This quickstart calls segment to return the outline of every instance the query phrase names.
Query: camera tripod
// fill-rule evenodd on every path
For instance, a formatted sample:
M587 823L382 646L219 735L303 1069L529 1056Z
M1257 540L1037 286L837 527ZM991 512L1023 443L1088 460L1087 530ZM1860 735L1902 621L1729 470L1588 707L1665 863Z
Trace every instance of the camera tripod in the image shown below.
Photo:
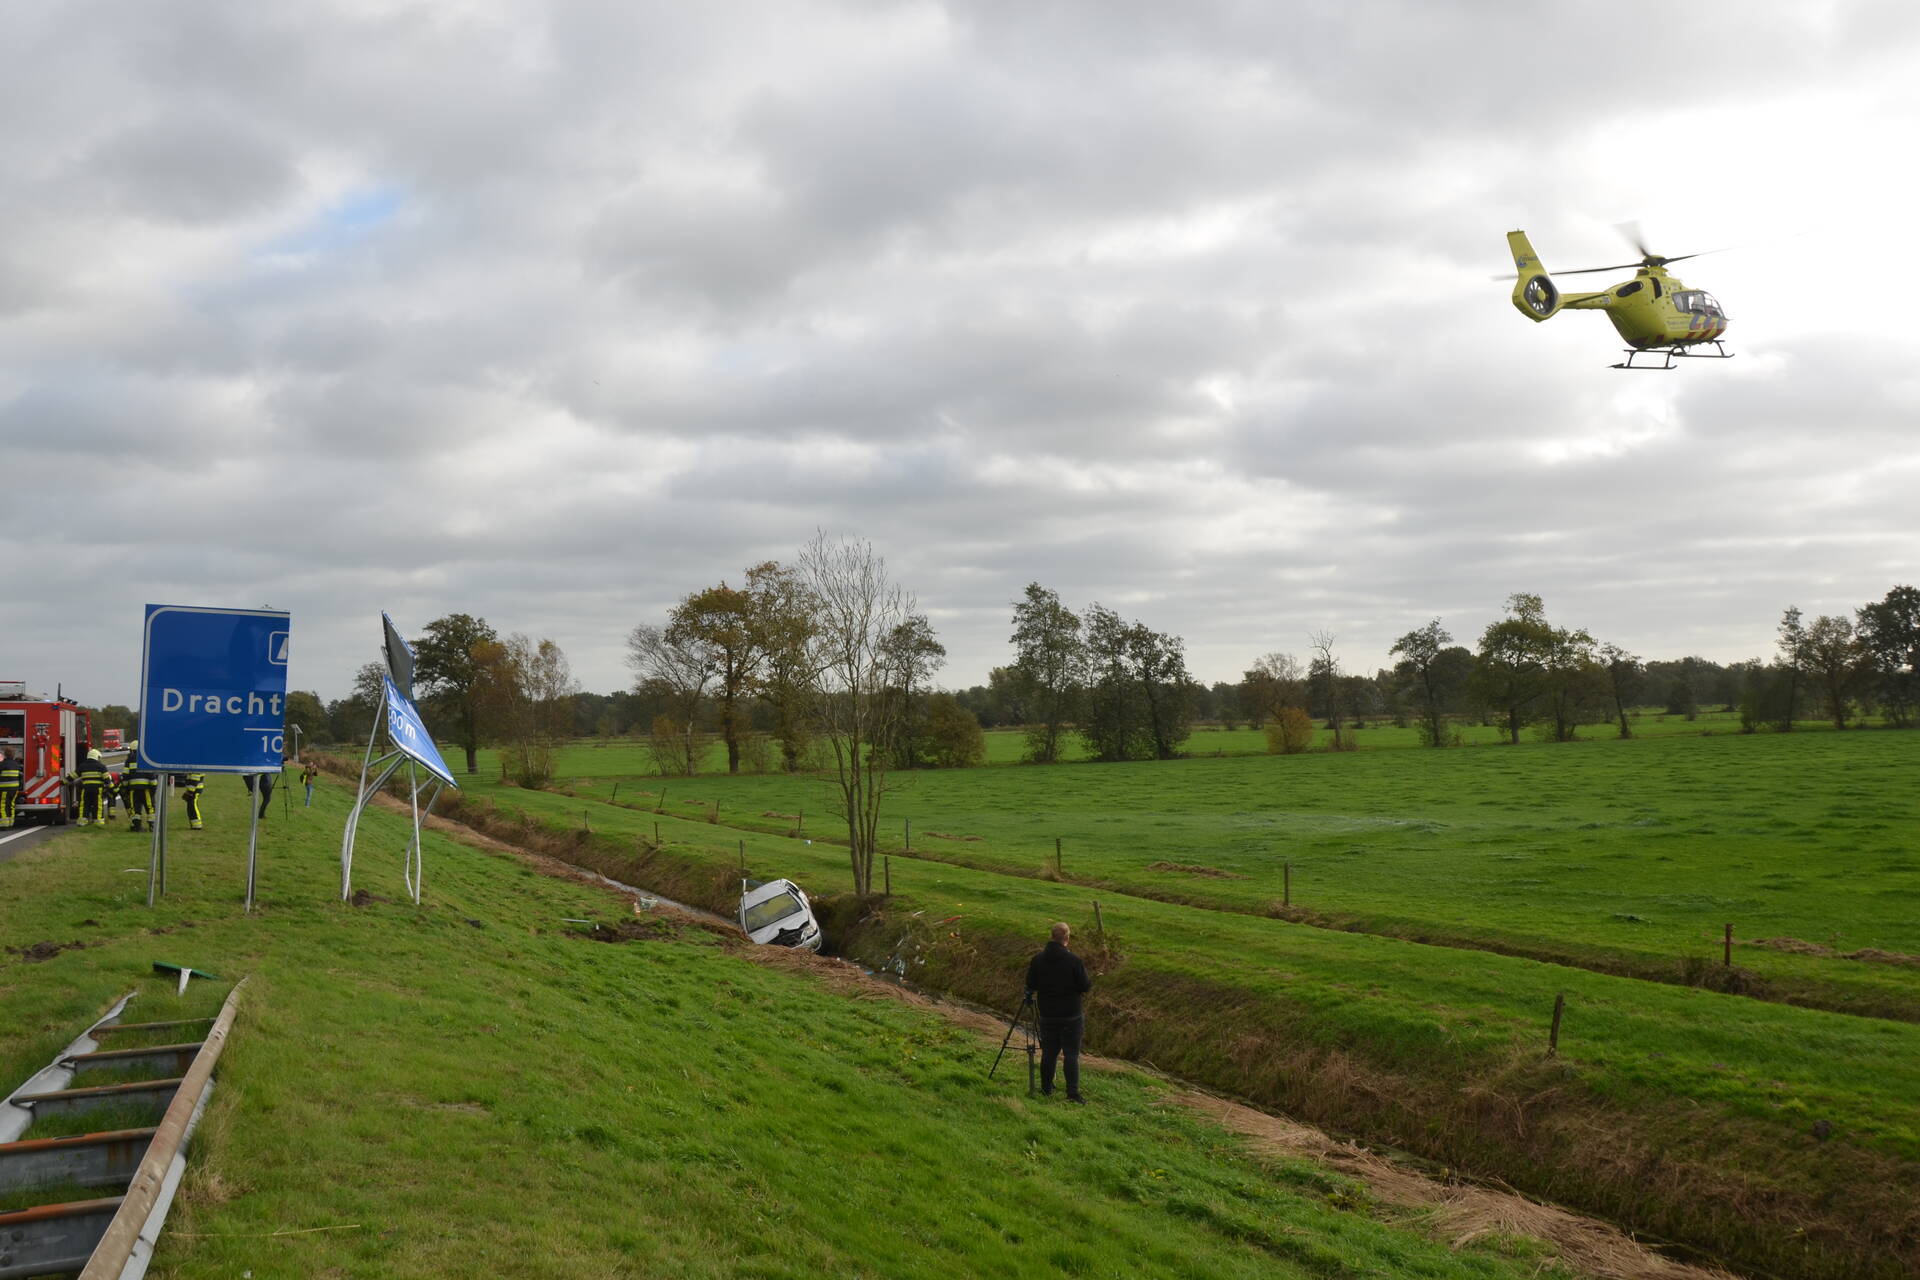
M1038 1047L1034 1038L1034 1023L1028 1016L1034 1005L1034 994L1029 991L1025 996L1011 1024L1001 1047L989 1072L989 1079L993 1078L1015 1031L1021 1027L1023 1019L1027 1020L1025 1043L1028 1071L1028 1091L1030 1095L1036 1092L1036 1075L1037 1071L1036 1052Z

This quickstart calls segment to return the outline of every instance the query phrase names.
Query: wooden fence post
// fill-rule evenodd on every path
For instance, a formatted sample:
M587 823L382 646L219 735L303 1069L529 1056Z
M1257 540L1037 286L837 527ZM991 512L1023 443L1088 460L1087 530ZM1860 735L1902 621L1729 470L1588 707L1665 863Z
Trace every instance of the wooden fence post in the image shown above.
M1557 1056L1557 1045L1565 1002L1564 992L1557 994L1553 1010L1549 1041L1549 1049L1548 1056Z
M1104 924L1100 905L1096 899L1092 903L1095 916L1097 940L1102 950L1105 950L1104 931Z
M1289 859L1283 863L1283 907L1291 907L1291 864Z
M1055 868L1056 874L1063 874L1062 857L1062 841L1060 837L1056 836L1055 843Z
M1723 967L1731 967L1731 947L1733 939L1734 925L1730 922L1725 925L1723 947Z
M886 896L891 898L891 862L890 855L883 855L884 891Z

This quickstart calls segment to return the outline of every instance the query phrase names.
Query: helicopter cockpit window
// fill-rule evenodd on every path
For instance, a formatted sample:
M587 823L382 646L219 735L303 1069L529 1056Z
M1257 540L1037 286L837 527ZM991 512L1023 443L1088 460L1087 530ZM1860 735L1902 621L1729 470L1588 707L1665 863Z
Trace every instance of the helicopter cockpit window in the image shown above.
M1713 316L1723 315L1720 305L1711 295L1703 291L1692 290L1675 294L1675 304L1682 311Z
M1618 288L1615 292L1616 297L1624 299L1640 291L1644 283L1640 281L1632 281Z

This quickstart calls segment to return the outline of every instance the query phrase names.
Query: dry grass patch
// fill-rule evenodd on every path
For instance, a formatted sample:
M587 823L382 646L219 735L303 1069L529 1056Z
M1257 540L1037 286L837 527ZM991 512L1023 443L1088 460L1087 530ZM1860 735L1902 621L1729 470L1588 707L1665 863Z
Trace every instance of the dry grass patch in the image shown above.
M1514 1236L1545 1243L1562 1266L1605 1280L1736 1280L1729 1272L1679 1262L1658 1253L1607 1223L1534 1201L1507 1190L1435 1178L1354 1143L1336 1140L1318 1129L1199 1091L1184 1091L1177 1100L1252 1140L1256 1150L1269 1155L1304 1157L1323 1163L1363 1183L1376 1199L1400 1209L1425 1213L1430 1228L1457 1248L1495 1236Z
M1198 864L1188 864L1165 861L1158 861L1147 865L1149 870L1187 874L1205 878L1237 880L1248 878L1241 874Z

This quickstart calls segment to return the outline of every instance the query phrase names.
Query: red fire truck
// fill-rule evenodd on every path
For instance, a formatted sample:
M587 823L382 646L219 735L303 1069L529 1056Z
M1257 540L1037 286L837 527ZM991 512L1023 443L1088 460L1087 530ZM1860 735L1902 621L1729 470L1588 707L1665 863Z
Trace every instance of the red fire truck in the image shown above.
M19 822L39 820L61 825L76 815L72 789L62 781L62 775L72 770L93 745L89 711L64 697L27 696L24 682L0 680L0 746L10 747L23 764L23 785L18 804Z

